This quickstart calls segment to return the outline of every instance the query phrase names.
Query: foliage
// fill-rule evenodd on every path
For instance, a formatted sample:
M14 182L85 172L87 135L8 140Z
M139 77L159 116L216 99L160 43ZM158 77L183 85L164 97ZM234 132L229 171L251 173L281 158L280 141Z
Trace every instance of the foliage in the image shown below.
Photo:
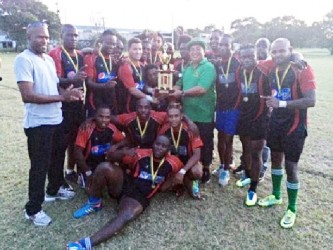
M233 31L233 35L235 39L235 42L242 43L255 43L255 42L258 38L262 36L262 25L253 17L246 17L248 18L241 19L237 19L231 23L231 28Z
M49 25L50 38L54 40L58 40L60 36L60 29L61 25L59 17L56 13L49 11L47 6L40 2L33 0L2 0L0 3L0 30L4 31L9 37L17 42L19 46L24 46L26 41L25 30L28 24L35 21L43 21L48 23Z
M327 48L330 50L331 55L333 55L333 10L331 10L325 17L323 22L322 25L322 29L325 36L324 39L326 47Z

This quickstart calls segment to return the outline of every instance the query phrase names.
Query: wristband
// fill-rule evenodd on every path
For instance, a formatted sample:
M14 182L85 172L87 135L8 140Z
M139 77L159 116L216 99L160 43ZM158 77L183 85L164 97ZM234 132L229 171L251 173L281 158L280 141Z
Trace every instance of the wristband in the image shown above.
M153 102L153 98L149 95L146 95L146 98L149 102Z
M90 170L88 171L87 172L86 170L85 175L88 177L92 175L92 171Z
M182 98L183 97L185 97L185 92L183 90L181 93Z
M183 175L187 174L186 173L186 170L182 168L182 169L179 170L181 171L177 172Z
M287 101L279 101L279 108L286 108L287 106Z

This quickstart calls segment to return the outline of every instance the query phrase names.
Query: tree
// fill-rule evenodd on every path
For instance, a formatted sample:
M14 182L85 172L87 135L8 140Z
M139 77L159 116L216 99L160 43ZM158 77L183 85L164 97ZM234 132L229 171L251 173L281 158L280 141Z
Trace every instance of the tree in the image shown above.
M258 38L262 36L262 24L261 24L253 17L246 17L248 18L234 20L231 24L231 29L233 30L232 34L235 40L235 42L242 43L255 43L255 42Z
M324 47L326 47L330 52L332 56L333 54L333 10L331 10L324 18L324 20L322 24L322 29L325 36L324 43Z
M0 0L0 30L1 30L7 33L8 37L16 41L17 41L18 45L24 46L26 43L26 34L25 30L28 24L35 21L43 21L49 24L50 39L57 40L60 38L60 31L61 25L59 16L55 13L48 10L48 7L40 2L33 0Z

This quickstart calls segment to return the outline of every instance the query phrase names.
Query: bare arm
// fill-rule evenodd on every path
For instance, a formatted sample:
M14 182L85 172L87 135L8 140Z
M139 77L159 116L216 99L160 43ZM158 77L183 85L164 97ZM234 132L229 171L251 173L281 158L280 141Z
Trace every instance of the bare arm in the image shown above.
M74 152L76 161L80 170L84 173L90 170L90 167L87 165L86 160L83 153L84 149L78 146L75 146Z

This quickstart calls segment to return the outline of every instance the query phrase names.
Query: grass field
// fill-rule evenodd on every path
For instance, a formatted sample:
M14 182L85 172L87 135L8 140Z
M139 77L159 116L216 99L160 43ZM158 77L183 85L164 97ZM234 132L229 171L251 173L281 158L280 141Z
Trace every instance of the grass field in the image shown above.
M247 208L243 205L246 189L235 188L233 177L230 185L223 189L218 186L216 178L211 183L202 188L206 196L205 201L193 201L187 196L178 199L172 194L160 194L152 201L151 205L142 216L114 238L101 245L97 249L258 249L333 249L333 243L333 128L333 69L333 57L323 50L303 50L304 55L315 70L318 86L316 107L309 110L309 133L304 152L299 163L301 186L298 203L298 217L295 227L287 231L280 228L279 221L287 206L286 190L283 184L283 205L265 209L257 207ZM116 201L104 200L105 207L101 212L76 221L71 215L86 199L84 192L76 187L77 197L71 201L44 204L44 210L53 218L53 222L48 228L37 228L23 218L23 208L27 200L29 162L26 145L26 138L22 129L23 105L13 75L13 66L14 54L0 54L2 61L0 75L4 78L0 85L0 219L0 249L65 249L66 242L90 235L115 214ZM258 189L258 196L263 197L271 192L271 179L269 175ZM238 159L240 152L240 142L235 139L235 158Z

